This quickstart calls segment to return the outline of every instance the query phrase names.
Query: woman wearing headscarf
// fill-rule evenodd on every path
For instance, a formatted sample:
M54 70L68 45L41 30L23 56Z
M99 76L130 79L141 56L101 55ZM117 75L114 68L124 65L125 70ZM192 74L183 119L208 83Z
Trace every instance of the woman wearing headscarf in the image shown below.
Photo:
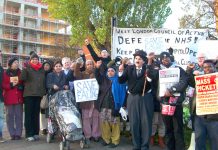
M48 109L41 109L40 112L40 128L43 135L46 135L47 133L47 121L46 117L47 115ZM45 79L49 73L52 72L52 63L48 60L46 61L42 64L43 66L43 68L45 72ZM46 88L46 93L48 93L48 91ZM45 84L46 86L46 82L45 80Z
M117 147L120 141L120 122L119 111L122 106L123 106L126 95L126 84L119 84L118 79L118 75L117 75L115 70L112 66L107 69L107 74L104 75L100 73L101 67L105 67L102 65L102 61L97 61L96 67L95 76L99 85L98 109L100 112L100 123L102 138L103 140L102 145L107 146L105 145L109 145L110 148L114 148Z
M21 75L21 80L23 80L25 85L24 90L24 94L25 114L25 123L26 137L28 141L34 141L39 139L39 119L40 107L40 103L42 96L46 94L45 85L45 72L43 68L41 63L39 62L39 58L37 54L33 53L30 57L30 60L26 68L23 69Z
M11 140L17 140L21 139L22 132L23 126L23 83L20 79L21 71L18 67L19 65L18 60L15 56L14 58L11 58L8 62L8 69L4 72L3 79L4 79L3 82L2 86L4 91L3 97L4 95L4 100L6 111L6 121L8 130L11 137Z

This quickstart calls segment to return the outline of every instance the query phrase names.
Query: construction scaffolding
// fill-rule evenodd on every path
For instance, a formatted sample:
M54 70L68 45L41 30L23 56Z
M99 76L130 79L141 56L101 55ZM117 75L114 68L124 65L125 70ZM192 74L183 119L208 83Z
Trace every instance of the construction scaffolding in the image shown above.
M0 2L0 49L3 53L2 57L10 55L14 55L22 57L27 57L31 51L35 51L39 54L43 56L52 56L56 57L69 56L75 54L68 49L71 49L68 43L70 39L69 25L67 23L50 17L47 11L47 6L39 0L16 0L4 0ZM4 57L2 60L4 61Z

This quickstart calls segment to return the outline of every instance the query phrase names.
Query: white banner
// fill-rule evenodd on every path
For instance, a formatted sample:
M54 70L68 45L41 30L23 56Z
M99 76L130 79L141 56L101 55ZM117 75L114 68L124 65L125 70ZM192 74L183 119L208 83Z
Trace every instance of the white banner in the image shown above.
M83 80L78 80L74 81L75 94L76 102L81 102L97 100L98 96L99 88L99 86L96 79L85 79Z
M197 47L197 43L202 40L206 40L207 34L207 30L203 29L183 29L179 30L161 29L157 29L135 28L114 28L113 33L112 56L113 59L117 56L126 57L131 59L132 62L133 58L133 54L138 50L143 50L148 53L153 51L157 55L171 47L172 47L174 51L173 54L178 65L185 67L188 63L192 62L196 62L196 56L198 51Z
M177 83L179 83L180 77L180 69L178 68L168 68L170 69L165 69L159 70L159 96L162 97L163 97L167 89L171 88L171 87ZM174 93L174 96L180 96L180 93Z

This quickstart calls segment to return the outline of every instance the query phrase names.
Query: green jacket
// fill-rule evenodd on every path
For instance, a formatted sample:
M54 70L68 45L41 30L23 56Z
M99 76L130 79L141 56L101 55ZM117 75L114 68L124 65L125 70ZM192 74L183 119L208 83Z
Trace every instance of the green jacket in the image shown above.
M21 75L21 80L25 81L24 82L24 92L23 96L25 97L30 96L40 96L40 97L44 96L46 92L45 85L45 72L43 68L41 68L37 71L32 68L33 67L27 66L27 68L23 69Z

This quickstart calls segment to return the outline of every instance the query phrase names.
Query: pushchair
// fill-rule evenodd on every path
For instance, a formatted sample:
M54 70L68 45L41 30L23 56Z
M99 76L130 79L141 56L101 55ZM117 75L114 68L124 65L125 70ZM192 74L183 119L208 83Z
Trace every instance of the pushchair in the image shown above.
M50 143L51 139L51 135L57 132L57 128L58 128L61 134L62 140L60 144L60 150L66 149L69 150L70 148L70 142L72 141L81 140L80 143L80 147L83 148L84 146L84 138L82 128L81 120L81 116L76 106L75 96L70 92L72 91L62 90L64 91L59 91L52 96L49 103L49 113L48 130L49 132L47 136L47 142ZM57 127L54 127L56 123Z

